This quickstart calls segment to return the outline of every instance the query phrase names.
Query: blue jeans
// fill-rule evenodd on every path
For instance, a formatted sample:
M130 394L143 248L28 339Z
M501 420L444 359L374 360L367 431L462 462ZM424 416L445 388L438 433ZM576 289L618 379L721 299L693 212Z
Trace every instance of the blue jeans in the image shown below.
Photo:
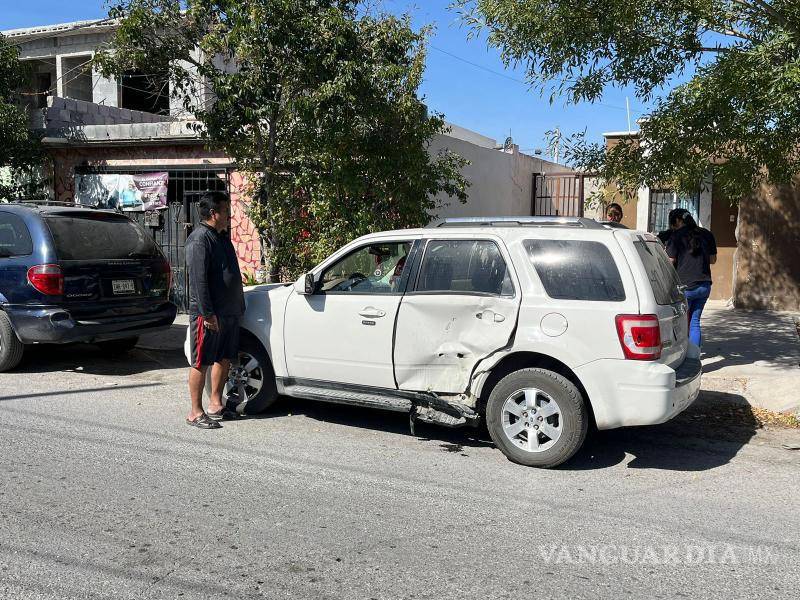
M703 309L710 295L711 286L711 282L703 282L694 289L685 291L685 295L688 303L689 325L689 338L692 343L700 347L702 339L700 321Z

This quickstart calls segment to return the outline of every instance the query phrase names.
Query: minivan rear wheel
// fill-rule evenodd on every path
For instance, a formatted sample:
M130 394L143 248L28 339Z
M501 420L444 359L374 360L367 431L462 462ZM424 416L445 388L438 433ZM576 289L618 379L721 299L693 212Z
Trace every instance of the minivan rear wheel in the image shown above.
M582 445L587 434L589 417L582 395L573 383L555 372L538 368L529 368L513 372L500 380L490 394L486 411L487 428L493 441L509 459L522 465L549 468L557 466L570 459Z
M24 346L19 340L14 331L10 320L5 312L0 311L0 372L11 370L18 366L22 359L24 350Z

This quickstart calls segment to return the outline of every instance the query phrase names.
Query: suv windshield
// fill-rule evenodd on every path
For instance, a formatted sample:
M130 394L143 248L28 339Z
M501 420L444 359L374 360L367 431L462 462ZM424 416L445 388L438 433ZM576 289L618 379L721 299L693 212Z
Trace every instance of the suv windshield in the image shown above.
M677 273L674 268L660 243L656 242L635 241L634 244L645 268L652 289L657 303L662 306L682 301L683 297L680 287L680 283Z
M67 213L55 213L45 216L45 221L54 239L56 252L61 260L101 260L135 258L154 258L160 256L158 248L152 238L143 230L125 216L111 213L79 213L74 211Z

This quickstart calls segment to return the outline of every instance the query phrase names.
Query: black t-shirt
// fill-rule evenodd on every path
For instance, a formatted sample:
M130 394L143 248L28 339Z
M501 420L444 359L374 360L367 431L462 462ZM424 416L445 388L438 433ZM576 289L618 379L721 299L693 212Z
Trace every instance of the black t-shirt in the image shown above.
M710 256L717 254L716 242L712 233L704 228L698 227L691 229L685 226L674 231L667 241L666 248L667 254L672 258L676 259L676 269L682 283L690 289L704 282L711 282ZM691 246L693 238L699 244L699 250L696 255L692 255Z
M673 230L672 229L668 229L658 233L657 236L665 246L668 242L673 232Z

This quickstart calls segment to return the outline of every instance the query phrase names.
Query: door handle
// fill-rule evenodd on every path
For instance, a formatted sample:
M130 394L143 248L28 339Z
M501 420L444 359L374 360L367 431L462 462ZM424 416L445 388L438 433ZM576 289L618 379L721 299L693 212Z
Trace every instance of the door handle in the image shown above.
M380 318L385 316L385 311L370 306L366 307L359 312L359 315L366 318Z
M479 319L483 320L485 314L487 320L492 320L497 323L503 322L505 320L505 316L501 314L494 312L490 310L483 311L485 312L476 313L475 317ZM493 318L489 316L493 314Z

